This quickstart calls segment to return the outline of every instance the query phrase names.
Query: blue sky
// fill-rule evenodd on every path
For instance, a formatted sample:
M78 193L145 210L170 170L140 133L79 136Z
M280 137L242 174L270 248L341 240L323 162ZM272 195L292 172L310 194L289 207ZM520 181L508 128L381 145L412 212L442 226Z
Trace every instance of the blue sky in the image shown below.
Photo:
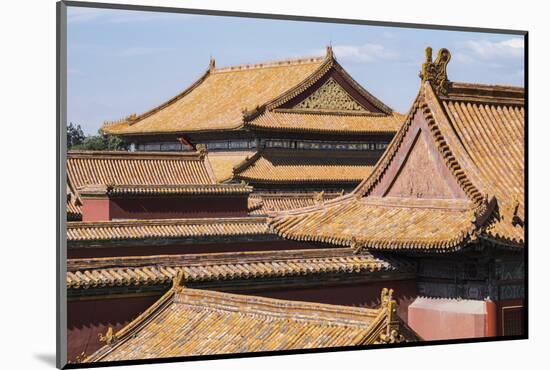
M426 46L432 46L435 54L439 48L446 47L452 52L452 59L448 67L449 78L453 81L514 85L522 86L524 79L524 45L522 36L449 31L413 29L242 18L68 7L68 120L81 125L87 134L96 133L103 121L119 119L133 113L141 113L172 97L196 80L206 69L211 56L215 58L217 67L281 59L324 55L326 46L331 42L337 59L352 76L368 90L397 111L406 112L418 91L419 83L418 75Z

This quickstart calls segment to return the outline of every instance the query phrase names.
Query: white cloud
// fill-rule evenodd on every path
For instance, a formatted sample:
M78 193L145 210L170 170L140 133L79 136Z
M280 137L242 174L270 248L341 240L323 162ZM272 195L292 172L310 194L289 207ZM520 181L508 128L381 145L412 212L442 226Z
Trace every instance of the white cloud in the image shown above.
M395 59L398 57L398 53L388 50L384 46L379 44L368 43L361 45L336 45L332 47L335 55L338 60L353 63L367 63L385 60ZM325 53L320 51L315 54L322 54Z
M457 52L453 54L452 53L452 58L453 62L456 62L464 64L471 64L475 62L475 59L471 56L463 52Z
M472 40L466 41L463 45L463 49L474 57L482 60L486 60L498 58L522 58L524 54L524 41L520 38L511 38L503 41L495 42L484 40Z

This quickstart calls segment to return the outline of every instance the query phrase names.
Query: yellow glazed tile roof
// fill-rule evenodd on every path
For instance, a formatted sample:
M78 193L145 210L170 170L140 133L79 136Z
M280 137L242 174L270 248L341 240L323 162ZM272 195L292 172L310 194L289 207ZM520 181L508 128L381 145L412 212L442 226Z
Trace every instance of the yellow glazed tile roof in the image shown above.
M85 241L122 240L133 240L155 238L181 238L203 236L258 235L271 234L265 218L259 217L242 217L238 218L221 218L211 219L207 218L193 219L134 220L116 221L81 222L67 222L67 238L68 242Z
M355 114L344 112L327 112L317 111L309 112L290 109L288 110L278 110L270 111L260 115L247 124L249 127L289 132L347 134L393 134L399 129L404 120L405 116L397 112L393 112L389 115L383 114L378 115L370 114Z
M253 215L265 215L275 213L281 211L307 207L316 205L328 200L333 199L343 194L343 192L323 192L292 193L276 192L258 192L252 193L249 197L249 213Z
M252 191L252 187L241 184L189 184L185 185L113 185L100 187L94 186L85 186L79 190L82 195L88 192L97 194L98 192L113 196L129 195L134 196L161 195L244 195L248 194Z
M78 190L84 186L101 184L106 185L184 185L215 184L216 182L210 170L204 156L199 153L124 152L105 152L83 151L81 152L69 152L67 158L67 175L74 188Z
M321 241L360 248L439 250L455 250L483 238L510 247L524 247L525 220L524 203L524 139L524 89L516 87L444 82L443 87L425 80L407 118L372 172L351 194L319 206L315 206L296 211L283 212L273 220L273 225L279 234L289 239ZM374 197L371 192L381 181L401 146L417 111L426 119L430 134L451 175L467 197L466 204L457 208L454 201L405 198L397 202L391 199Z
M211 63L206 73L187 89L173 98L148 112L138 116L134 114L115 122L105 123L102 129L106 134L121 135L145 135L240 129L244 127L287 131L355 134L374 133L394 133L399 126L402 116L394 112L355 81L338 63L330 46L324 58L311 58L247 65L216 69L215 63ZM317 88L315 84L322 79L331 77L332 73L337 74L373 111L364 108L354 112L335 104L337 110L331 111L324 109L320 111L307 109L303 113L301 108L286 109L280 108L289 101ZM288 115L282 111L290 111L293 115Z
M523 88L484 86L478 86L470 84L453 84L450 97L442 100L443 108L468 156L476 168L481 186L485 193L495 196L498 202L499 216L494 218L487 230L487 234L494 238L523 242L524 228L514 223L514 216L520 221L524 219L525 165L525 118L523 94ZM477 99L469 93L480 90L487 94L496 91L501 94L491 100L484 94Z
M340 151L309 151L274 149L264 149L234 168L234 179L263 183L358 183L370 174L376 162L376 157L364 152Z
M72 187L68 182L67 187L67 200L66 205L67 219L70 221L77 221L81 220L82 216L82 206L81 202L76 193L72 188Z
M415 272L415 265L407 260L384 256L375 256L369 253L355 254L348 248L334 249L322 249L292 250L278 251L175 255L136 257L116 257L85 259L68 259L66 282L68 289L85 289L107 287L142 286L167 284L182 270L190 283L254 279L269 279L342 274L349 275L361 275L379 273L410 274Z
M85 193L94 194L145 196L150 195L230 195L247 194L252 190L249 186L236 184L218 184L212 169L205 153L201 152L186 153L138 152L110 152L88 151L76 152L68 152L67 163L67 176L71 189L77 197Z
M243 111L253 109L260 105L270 101L297 85L319 68L326 59L321 57L250 65L244 65L218 69L211 67L195 84L167 102L156 108L139 116L112 124L103 125L103 131L108 134L145 134L215 130L228 130L240 128L243 124Z
M116 333L109 331L102 339L107 343L83 362L93 362L235 353L274 351L297 349L338 347L404 341L403 335L399 334L400 323L396 316L396 303L384 288L380 309L371 309L292 301L185 288L178 280L179 276L169 291L152 306L132 322Z
M233 175L233 168L237 165L242 162L248 157L253 156L255 152L246 151L242 152L208 152L208 158L217 181L221 183L231 179Z
M465 204L444 200L433 202L416 202L416 204L408 204L400 199L366 198L359 200L350 199L338 200L327 206L286 217L275 218L272 225L281 236L295 240L318 242L349 246L353 248L362 247L369 249L413 249L448 250L453 249L466 238L473 228L474 211Z

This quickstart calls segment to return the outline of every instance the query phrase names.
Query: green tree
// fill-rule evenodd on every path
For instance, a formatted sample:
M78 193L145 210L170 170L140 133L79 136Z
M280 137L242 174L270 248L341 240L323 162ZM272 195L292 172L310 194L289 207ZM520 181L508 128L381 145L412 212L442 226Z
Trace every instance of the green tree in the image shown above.
M84 136L80 127L71 126L71 134L68 127L68 150L83 150L106 151L128 150L128 144L118 137L114 136L108 136L99 131L97 135L92 135ZM75 132L83 134L81 136L74 136L74 131ZM69 134L71 136L71 140L69 143ZM72 139L75 137L78 139Z
M82 144L85 139L86 138L82 129L80 125L75 125L71 121L67 127L67 148L69 149L75 146Z

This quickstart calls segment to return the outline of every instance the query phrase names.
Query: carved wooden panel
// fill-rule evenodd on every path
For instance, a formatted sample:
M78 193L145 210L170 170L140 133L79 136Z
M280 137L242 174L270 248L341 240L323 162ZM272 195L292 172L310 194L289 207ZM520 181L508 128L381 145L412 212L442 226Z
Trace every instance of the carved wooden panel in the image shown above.
M334 79L330 78L323 85L301 102L294 106L294 108L304 109L321 110L360 111L367 111L353 99Z
M453 193L437 165L436 161L428 147L425 134L420 131L418 136L401 167L396 177L385 194L387 196L414 198L447 199L453 198Z

